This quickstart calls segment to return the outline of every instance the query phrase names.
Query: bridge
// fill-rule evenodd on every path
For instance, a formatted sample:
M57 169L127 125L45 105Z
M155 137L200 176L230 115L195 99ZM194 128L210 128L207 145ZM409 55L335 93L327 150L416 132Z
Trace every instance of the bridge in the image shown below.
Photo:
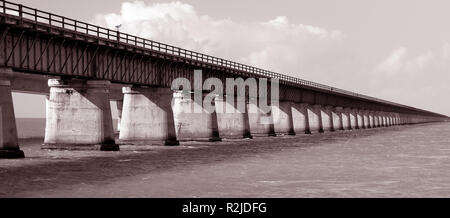
M269 136L318 133L330 131L373 128L449 120L447 116L400 104L316 83L165 44L87 23L7 1L0 1L0 158L19 158L25 156L19 147L11 91L46 95L46 128L43 148L76 150L93 149L118 151L120 143L163 143L167 145L176 145L185 140L202 140L219 141L225 138L250 138L256 136ZM214 101L215 108L235 108L235 113L220 113L204 110L204 105L193 97L200 90L202 100L212 91L201 86L190 87L190 92L173 89L172 82L178 78L184 78L187 83L195 84L195 70L201 70L201 83L207 83L209 78L217 78L225 84L227 78L256 79L259 83L257 94L235 92L235 96L217 95ZM110 101L116 101L119 113L120 132L118 140L115 139L110 105ZM272 86L260 86L264 80L278 81L279 96L261 95L262 91L270 93ZM280 104L270 105L271 111L262 110L262 102L276 98ZM184 109L200 108L201 113L192 113ZM230 103L226 99L236 96L244 97ZM236 108L239 102L247 106L244 110ZM222 90L230 88L223 85Z

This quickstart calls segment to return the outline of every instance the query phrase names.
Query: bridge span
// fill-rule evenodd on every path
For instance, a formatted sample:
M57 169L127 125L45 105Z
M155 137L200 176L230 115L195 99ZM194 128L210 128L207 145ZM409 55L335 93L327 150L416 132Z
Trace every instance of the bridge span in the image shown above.
M318 133L330 131L372 128L448 120L447 116L400 104L379 99L273 72L123 33L7 1L0 1L0 158L24 157L23 152L19 149L11 91L47 94L45 139L43 148L56 149L86 149L119 150L119 143L162 142L167 145L178 145L180 140L204 140L219 141L223 138L250 138L254 136L269 136ZM225 84L221 89L226 90L226 78L255 78L259 82L269 79L279 81L279 96L266 96L244 93L234 104L225 100L232 96L216 95L214 109L235 108L235 113L220 113L205 110L202 103L194 100L193 93L171 88L173 80L184 77L188 83L195 83L194 70L201 70L202 84L212 77L217 78ZM116 101L120 115L120 127L119 140L115 140L110 105L111 100ZM280 104L270 105L271 111L262 110L262 102L275 97ZM191 91L201 91L204 99L210 91L202 87L198 90L192 86ZM200 108L200 113L185 112L187 108ZM237 110L238 100L246 106L244 110ZM270 84L266 91L270 93ZM256 103L249 99L258 99Z

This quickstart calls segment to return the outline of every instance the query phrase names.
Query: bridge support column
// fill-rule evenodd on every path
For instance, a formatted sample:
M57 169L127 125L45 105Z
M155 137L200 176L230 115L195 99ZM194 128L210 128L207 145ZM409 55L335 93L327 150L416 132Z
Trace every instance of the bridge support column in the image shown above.
M364 110L361 110L361 112L363 120L363 128L369 128L369 122L368 111Z
M190 92L186 93L181 91L176 91L173 96L173 108L176 136L179 141L199 140L220 141L219 133L218 129L217 116L214 108L207 109L203 107L203 99L205 98L206 94L203 94L202 99L197 100L202 102L198 102L193 98L194 94Z
M17 131L12 98L11 89L11 84L9 80L3 79L0 78L0 158L24 158L24 152L19 148Z
M351 110L348 108L344 108L341 114L342 114L342 118L343 126L344 130L350 130L352 129L351 120L350 113L351 115Z
M382 112L378 112L379 127L384 127L383 118L383 113Z
M379 111L378 113L377 111L378 123L378 127L383 127L383 115L381 111Z
M274 123L274 128L275 134L280 135L295 135L292 116L292 102L286 101L279 101L279 105L273 105L271 106L272 110L272 116Z
M361 129L364 128L364 121L363 116L361 110L357 109L355 110L356 116L356 121L357 129Z
M117 100L116 102L116 106L118 113L117 127L117 131L120 132L121 124L122 115L123 105L123 100Z
M123 104L121 125L121 130L119 134L119 140L133 143L146 142L164 142L165 145L180 145L176 137L173 112L171 106L173 95L173 91L168 88L154 88L132 87L124 87L123 90L124 97Z
M51 79L47 82L50 87L50 95L47 101L46 122L45 136L43 148L48 149L90 150L110 150L115 151L119 150L119 146L115 144L111 111L109 97L109 81L62 80L60 79Z
M343 117L343 108L341 107L335 107L333 111L332 110L333 124L333 129L336 130L344 130L343 125L344 120Z
M358 123L357 114L356 110L352 108L347 109L349 110L350 124L351 128L354 129L359 129Z
M331 106L324 106L326 107L322 107L321 112L322 121L322 125L323 131L334 131L333 124L332 109L334 108Z
M218 130L221 138L252 138L250 131L250 127L248 114L247 109L247 102L245 98L238 97L234 98L234 102L230 102L231 98L227 100L227 96L217 96L215 100L215 105L217 116Z
M308 120L311 134L312 133L323 133L324 131L322 125L322 111L321 113L322 106L320 105L310 105L312 106L308 106L307 110L308 116Z
M383 112L382 115L383 123L383 127L387 127L387 118L386 113Z
M372 111L368 111L368 128L375 128L374 123L374 118L373 113Z
M274 128L274 124L272 116L272 111L270 110L270 106L266 108L261 108L253 101L249 101L248 106L248 111L249 123L250 131L252 136L276 136Z
M378 112L374 112L372 113L373 117L373 128L378 128L379 126L379 121Z
M377 111L373 111L372 113L373 119L373 128L378 128L379 127L378 124L378 120Z
M309 105L303 103L299 104L297 103L293 103L292 106L292 115L294 132L297 134L311 134L309 123L308 109Z

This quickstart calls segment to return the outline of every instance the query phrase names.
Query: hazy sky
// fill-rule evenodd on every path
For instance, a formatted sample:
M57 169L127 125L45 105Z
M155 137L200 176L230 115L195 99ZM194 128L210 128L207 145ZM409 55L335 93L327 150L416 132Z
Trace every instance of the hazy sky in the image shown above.
M450 116L450 1L444 0L422 1L406 0L379 0L375 1L353 0L316 0L312 1L298 0L222 0L158 1L84 0L73 1L61 0L17 0L22 4L112 28L118 24L122 24L122 31L206 53L223 57L321 83L445 114ZM45 116L44 98L14 94L17 116ZM41 106L32 112L26 106L31 103Z

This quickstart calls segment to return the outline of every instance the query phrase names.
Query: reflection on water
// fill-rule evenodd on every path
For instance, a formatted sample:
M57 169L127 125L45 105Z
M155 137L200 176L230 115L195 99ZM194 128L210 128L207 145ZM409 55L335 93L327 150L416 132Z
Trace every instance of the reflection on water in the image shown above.
M120 152L78 151L48 151L39 149L39 142L30 140L22 142L22 148L28 157L24 160L0 160L0 196L5 197L183 197L450 197L450 135L450 123L437 123L376 129L281 137L270 137L212 143L190 142L178 147L150 146L122 146Z

